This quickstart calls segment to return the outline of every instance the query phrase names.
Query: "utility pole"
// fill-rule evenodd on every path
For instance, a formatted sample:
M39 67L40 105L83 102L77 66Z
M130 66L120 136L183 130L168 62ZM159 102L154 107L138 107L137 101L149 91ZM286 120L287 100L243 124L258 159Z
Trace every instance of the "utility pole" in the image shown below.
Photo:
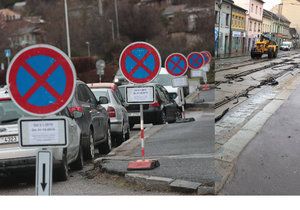
M116 25L117 35L117 39L120 40L119 25L118 9L117 1L118 0L114 0L115 11L116 19Z
M217 44L217 59L219 56L219 51L220 45L219 47L220 43L220 32L221 18L221 11L223 0L220 0L220 4L219 2L218 6L220 10L219 11L219 15L218 19L219 17L218 26L218 34L217 39L218 37Z
M71 55L70 40L69 28L68 15L68 9L67 0L64 0L65 14L66 31L67 41L67 47L68 55L71 59Z
M112 19L109 19L110 24L111 22L112 32L112 39L114 43L115 41L115 36L114 27L114 23Z
M90 50L90 42L87 41L86 43L88 48L88 57L92 56L91 55Z

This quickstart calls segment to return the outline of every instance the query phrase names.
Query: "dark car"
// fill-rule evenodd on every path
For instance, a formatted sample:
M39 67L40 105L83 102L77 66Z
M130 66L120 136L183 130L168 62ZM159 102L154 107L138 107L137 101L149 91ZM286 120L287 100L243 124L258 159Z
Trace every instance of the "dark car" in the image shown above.
M72 101L68 106L69 110L71 114L75 119L81 130L81 136L80 136L83 155L86 160L94 158L94 150L96 146L99 150L99 152L104 154L108 153L111 149L111 138L110 123L110 119L106 110L98 101L90 89L85 83L81 81L76 81L76 87L75 94Z
M155 86L156 102L149 104L143 104L144 123L151 123L155 125L159 124L163 124L167 122L172 123L176 121L181 115L181 109L177 104L170 96L166 89L161 85L152 83L151 85ZM126 104L126 108L128 112L130 127L132 128L136 124L140 124L140 105L136 104ZM124 98L125 98L125 89L126 85L122 85L124 86L119 86L119 88Z

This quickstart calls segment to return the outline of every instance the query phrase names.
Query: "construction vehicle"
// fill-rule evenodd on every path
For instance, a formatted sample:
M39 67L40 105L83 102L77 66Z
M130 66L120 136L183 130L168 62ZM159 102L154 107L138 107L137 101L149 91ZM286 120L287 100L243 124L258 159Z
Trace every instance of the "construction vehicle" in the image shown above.
M257 58L257 59L261 58L263 54L267 54L269 59L276 58L278 53L278 47L277 43L273 40L272 40L271 36L268 36L268 34L262 34L261 33L260 38L256 43L255 46L251 51L251 58L253 59Z

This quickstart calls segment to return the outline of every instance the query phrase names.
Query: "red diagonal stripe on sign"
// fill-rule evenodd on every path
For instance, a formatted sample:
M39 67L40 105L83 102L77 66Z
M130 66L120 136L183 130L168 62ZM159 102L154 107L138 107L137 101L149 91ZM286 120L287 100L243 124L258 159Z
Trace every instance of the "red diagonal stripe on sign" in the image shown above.
M136 62L136 66L131 70L129 74L132 76L138 69L139 67L143 68L150 76L153 73L148 67L144 65L144 61L152 54L150 53L152 52L148 51L141 60L140 60L131 53L133 52L128 53L129 56Z
M25 70L33 77L35 78L36 82L27 92L23 97L23 100L27 101L34 93L38 88L42 86L54 97L58 100L61 100L61 95L46 81L50 76L58 67L60 65L58 62L54 62L42 76L37 73L32 67L25 62L23 62L22 65Z
M179 65L181 61L180 58L178 62L174 62L171 58L170 61L170 62L174 64L174 66L171 70L173 73L177 67L178 68L183 71L185 71L185 69L184 69Z

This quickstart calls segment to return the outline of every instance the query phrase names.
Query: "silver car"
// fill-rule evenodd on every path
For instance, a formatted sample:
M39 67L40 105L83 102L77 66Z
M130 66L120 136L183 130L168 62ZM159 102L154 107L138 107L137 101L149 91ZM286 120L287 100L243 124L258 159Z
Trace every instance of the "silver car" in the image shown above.
M130 138L130 130L128 114L126 109L123 105L122 95L121 94L116 85L112 83L96 83L92 84L88 84L94 94L99 101L102 106L105 107L109 115L111 124L111 133L113 138L117 144L118 145L119 145Z
M9 97L8 93L3 94L3 91L0 95L0 174L8 176L18 171L34 172L36 156L38 149L20 148L18 141L18 127L17 123L19 118L24 117L30 117L30 116L17 107L13 101ZM74 119L71 118L67 109L65 109L57 115L66 116L68 120L69 138L69 144L67 148L58 148L52 149L53 157L54 179L58 181L64 181L68 179L68 169L69 165L73 169L82 169L83 165L83 158L79 144L80 140L80 129Z

